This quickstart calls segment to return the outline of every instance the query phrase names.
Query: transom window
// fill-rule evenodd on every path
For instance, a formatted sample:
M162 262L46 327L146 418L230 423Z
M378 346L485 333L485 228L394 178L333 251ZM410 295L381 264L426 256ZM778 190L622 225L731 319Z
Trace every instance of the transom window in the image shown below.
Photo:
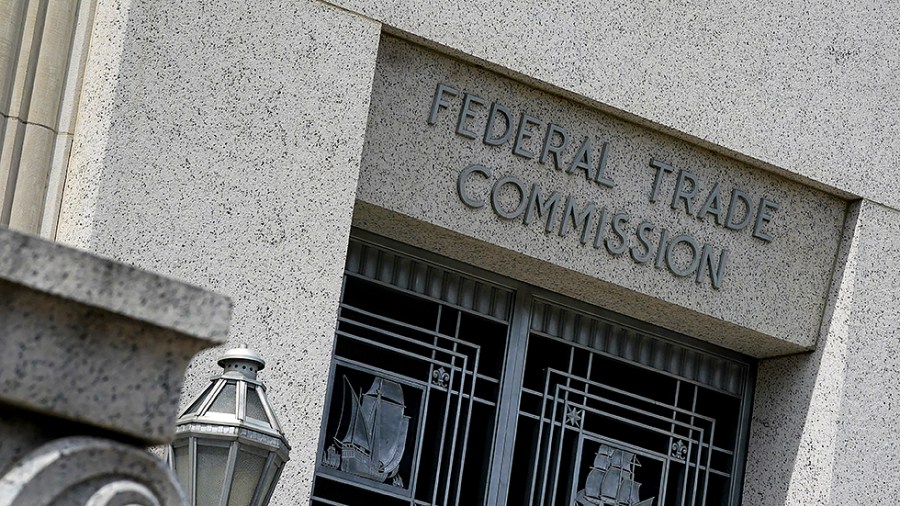
M432 506L512 505L545 506L739 504L754 365L751 359L534 288L476 270L363 233L356 233L349 249L311 503L315 505L386 505Z

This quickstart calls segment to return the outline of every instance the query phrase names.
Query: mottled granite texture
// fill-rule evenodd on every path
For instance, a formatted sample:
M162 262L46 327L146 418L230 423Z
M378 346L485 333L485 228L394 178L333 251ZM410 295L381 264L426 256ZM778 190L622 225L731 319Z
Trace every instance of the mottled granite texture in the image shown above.
M295 450L272 503L282 506L307 502L336 308L380 27L409 36L590 106L649 124L801 181L897 206L900 199L893 164L898 148L897 45L892 45L898 13L895 4L850 5L834 0L811 5L720 2L711 4L561 2L514 0L408 1L331 0L346 10L329 9L311 1L242 2L223 0L202 3L100 0L59 233L64 241L184 278L235 297L235 337L256 347L270 362L263 376ZM891 493L889 484L868 492L853 483L873 475L833 475L828 465L806 474L809 454L828 462L839 460L877 470L894 436L884 434L891 420L876 420L871 440L862 445L838 444L850 456L818 456L818 448L830 437L801 410L816 382L832 386L818 390L826 429L830 406L843 405L841 377L832 375L842 355L832 354L820 374L814 354L765 362L760 372L759 430L750 448L750 460L757 459L745 503L767 504L817 504L822 487L848 488L839 495ZM877 286L873 276L857 299L879 312L890 304L897 284ZM196 394L215 369L213 354L205 354L188 373L186 392ZM876 393L898 382L895 373L885 371L859 382ZM890 324L879 331L876 342L888 341ZM805 455L793 450L804 430ZM619 288L621 297L634 297L634 291ZM806 479L814 473L822 480L813 484ZM886 269L894 254L885 252Z
M0 229L0 328L4 351L0 356L0 403L108 430L147 443L161 443L171 439L184 370L194 353L226 340L231 309L228 298L116 262L6 229Z
M843 200L580 105L388 36L381 43L358 192L359 200L434 226L399 225L400 218L357 213L357 225L455 258L565 293L619 312L755 356L776 356L813 347L820 329L846 207ZM753 226L737 231L717 225L711 215L702 219L686 214L682 200L673 208L673 194L681 168L696 174L699 193L694 202L695 215L714 186L719 183L724 217L733 187L745 191L754 203L764 196L780 206L764 229L773 237L769 243L753 235ZM661 229L667 229L669 239L684 233L711 247L717 265L722 248L730 252L720 290L713 288L707 265L702 276L676 277L667 267L656 266ZM493 209L492 185L506 175L521 179L528 194L533 184L539 185L544 199L554 191L561 195L551 231L545 231L546 214L525 225L528 211L512 219L502 219ZM594 175L602 143L608 142L606 177L615 181L614 189L587 179L582 171L555 169L552 156L544 163L538 162L548 121L566 128L570 143L560 156L565 169L585 136L594 142ZM522 144L537 155L530 159L514 154L517 128L503 145L489 146L481 140L493 101L509 108L517 125L522 112L540 119L544 127L532 126L536 138ZM629 212L628 247L644 251L634 232L641 221L653 222L655 229L646 234L652 244L651 263L637 263L628 252L617 256L594 242L602 208L609 210L601 230L618 245L610 224L616 212ZM567 236L561 238L559 228L569 194L581 210L591 201L597 209L583 245L569 222ZM468 198L486 201L479 209L464 203L458 193L458 176L469 164L480 164L494 171L491 177L476 173L463 184ZM456 133L464 101L462 90L479 96L487 103L471 107L473 117L467 124L475 139ZM676 170L662 178L656 202L650 200L657 172L650 164L652 159L665 161ZM458 96L441 95L448 107L438 109L430 125L437 83L445 83L460 91ZM509 185L499 207L510 211L520 200ZM442 231L455 231L462 237L452 238Z
M899 490L896 478L900 473L900 345L898 339L900 270L900 211L863 201L853 215L842 248L848 253L842 276L834 280L837 290L830 306L831 317L823 329L819 345L814 353L762 361L760 365L746 474L744 505L805 504L895 504Z
M685 138L709 145L722 152L738 154L786 175L896 207L900 206L900 181L894 168L900 147L900 51L896 28L900 23L900 5L895 2L853 2L826 0L812 3L719 1L715 2L624 1L447 0L424 2L417 0L327 0L333 4L384 23L389 29L523 78L541 86L561 90L584 102L596 102L620 114L668 129Z
M235 303L230 336L234 343L247 343L265 358L268 366L260 375L293 449L271 505L276 506L303 504L308 501L342 276L380 28L378 23L308 0L173 2L99 0L58 234L61 241L188 281L229 296ZM200 355L185 377L184 398L196 396L217 371L217 351Z

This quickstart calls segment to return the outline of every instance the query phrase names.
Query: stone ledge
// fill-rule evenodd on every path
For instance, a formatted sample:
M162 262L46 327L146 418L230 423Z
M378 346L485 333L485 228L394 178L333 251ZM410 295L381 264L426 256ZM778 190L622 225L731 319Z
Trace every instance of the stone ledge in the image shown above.
M99 257L5 229L0 229L0 333L3 337L3 352L0 356L0 403L107 429L152 445L165 442L172 438L185 367L196 352L225 342L231 313L229 298Z
M221 343L226 339L230 320L232 305L228 298L182 282L170 279L124 264L32 236L0 228L0 280L27 287L37 292L44 293L162 327L190 336Z

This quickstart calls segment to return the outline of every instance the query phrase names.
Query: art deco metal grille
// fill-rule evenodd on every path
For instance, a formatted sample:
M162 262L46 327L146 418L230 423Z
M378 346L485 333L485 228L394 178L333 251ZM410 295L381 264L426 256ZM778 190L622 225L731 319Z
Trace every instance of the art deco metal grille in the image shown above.
M743 437L741 391L746 381L746 366L671 342L540 299L533 300L513 468L513 480L528 485L510 489L510 504L546 505L559 504L604 504L601 499L616 499L611 504L669 505L730 504L737 485L732 479L739 464L734 458Z
M323 436L323 453L318 469L313 504L415 504L481 504L490 465L490 449L496 424L500 381L507 349L508 325L512 307L512 291L356 241L351 244L336 334L335 349Z
M311 504L339 506L388 505L542 505L590 506L604 504L649 506L666 505L738 504L753 366L749 360L654 328L485 273L478 276L445 266L452 263L420 253L401 253L371 235L350 242Z

